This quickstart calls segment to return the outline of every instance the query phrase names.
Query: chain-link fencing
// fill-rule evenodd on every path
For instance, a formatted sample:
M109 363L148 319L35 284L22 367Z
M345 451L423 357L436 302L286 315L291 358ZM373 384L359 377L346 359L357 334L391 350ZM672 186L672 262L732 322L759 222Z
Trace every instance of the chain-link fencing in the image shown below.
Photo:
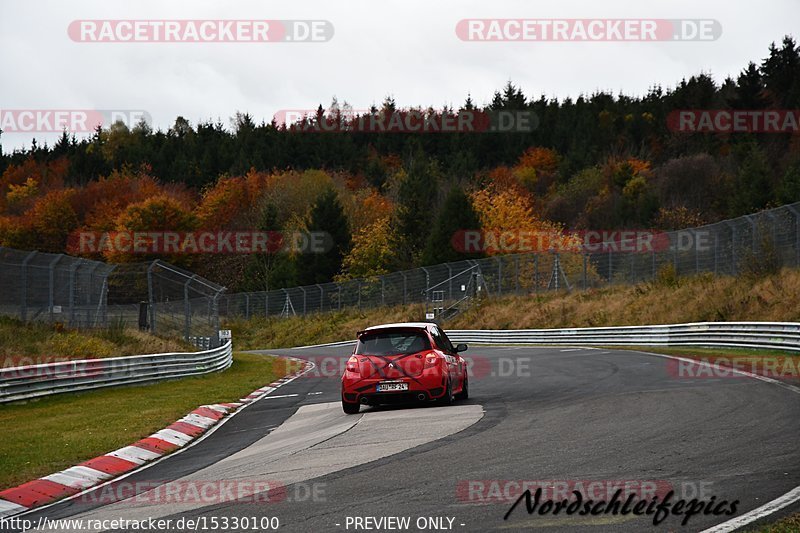
M446 318L466 308L476 296L521 295L563 290L583 290L611 284L632 284L661 278L666 279L707 272L717 275L760 274L774 272L785 266L800 267L800 202L702 227L653 234L627 230L580 251L560 251L507 254L424 267L339 283L328 283L259 292L226 294L224 287L162 261L114 265L63 255L0 248L0 313L28 321L38 320L78 328L135 326L156 334L192 338L216 336L221 318L284 317L352 308L363 309L392 305L425 304L427 317Z
M717 275L761 274L775 271L785 266L800 267L800 202L765 211L700 227L670 232L620 232L601 244L585 247L580 251L560 251L510 254L424 267L368 278L259 292L224 294L219 301L220 314L226 318L283 317L351 308L361 309L415 303L426 305L426 317L446 318L467 307L472 299L479 295L533 294L548 291L589 289L611 284L633 284L662 278L667 279L708 272Z
M145 263L111 264L59 254L23 251L0 247L0 314L17 318L23 321L42 321L75 329L136 327L155 334L182 337L187 340L193 337L214 337L219 327L218 301L225 288L199 276L159 260Z

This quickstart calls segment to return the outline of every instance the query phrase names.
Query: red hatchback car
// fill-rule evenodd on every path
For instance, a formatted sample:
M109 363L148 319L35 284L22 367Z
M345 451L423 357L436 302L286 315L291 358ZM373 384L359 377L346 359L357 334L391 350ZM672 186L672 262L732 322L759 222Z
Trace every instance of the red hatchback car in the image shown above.
M433 323L399 323L371 327L357 333L358 341L353 353L347 362L342 379L342 407L346 414L358 414L361 404L373 405L419 401L436 401L449 406L454 400L469 398L467 363L458 353L467 350L466 343L453 346L443 330Z

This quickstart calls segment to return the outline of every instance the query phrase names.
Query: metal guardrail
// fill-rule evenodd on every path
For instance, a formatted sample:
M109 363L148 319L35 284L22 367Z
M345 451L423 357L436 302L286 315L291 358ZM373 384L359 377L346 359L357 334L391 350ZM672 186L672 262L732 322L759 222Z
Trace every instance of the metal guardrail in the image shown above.
M199 352L154 354L100 359L89 359L0 369L0 403L36 398L61 393L91 390L104 387L145 383L209 373L227 369L232 363L232 341L228 341L220 347Z
M630 345L732 347L800 351L800 323L784 322L700 322L683 324L586 328L506 330L447 330L448 337L454 342L494 344L586 345L617 346Z

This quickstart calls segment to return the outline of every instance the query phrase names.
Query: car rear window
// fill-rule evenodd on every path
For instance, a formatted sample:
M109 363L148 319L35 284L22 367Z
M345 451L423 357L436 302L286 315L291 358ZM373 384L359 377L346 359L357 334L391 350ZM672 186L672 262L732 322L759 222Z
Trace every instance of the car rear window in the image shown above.
M359 355L384 355L407 354L415 353L430 349L430 343L427 336L424 332L417 330L381 330L379 331L365 333L359 338L355 353Z

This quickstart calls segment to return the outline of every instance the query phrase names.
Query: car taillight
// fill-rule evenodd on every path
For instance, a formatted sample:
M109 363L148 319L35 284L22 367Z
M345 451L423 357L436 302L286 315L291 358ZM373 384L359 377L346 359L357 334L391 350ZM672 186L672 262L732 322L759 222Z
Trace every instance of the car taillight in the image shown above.
M350 372L359 373L359 362L358 360L355 356L351 356L347 362L346 366L346 370Z
M430 353L426 355L425 359L425 363L424 367L426 368L430 368L436 366L438 362L438 355L434 353Z

